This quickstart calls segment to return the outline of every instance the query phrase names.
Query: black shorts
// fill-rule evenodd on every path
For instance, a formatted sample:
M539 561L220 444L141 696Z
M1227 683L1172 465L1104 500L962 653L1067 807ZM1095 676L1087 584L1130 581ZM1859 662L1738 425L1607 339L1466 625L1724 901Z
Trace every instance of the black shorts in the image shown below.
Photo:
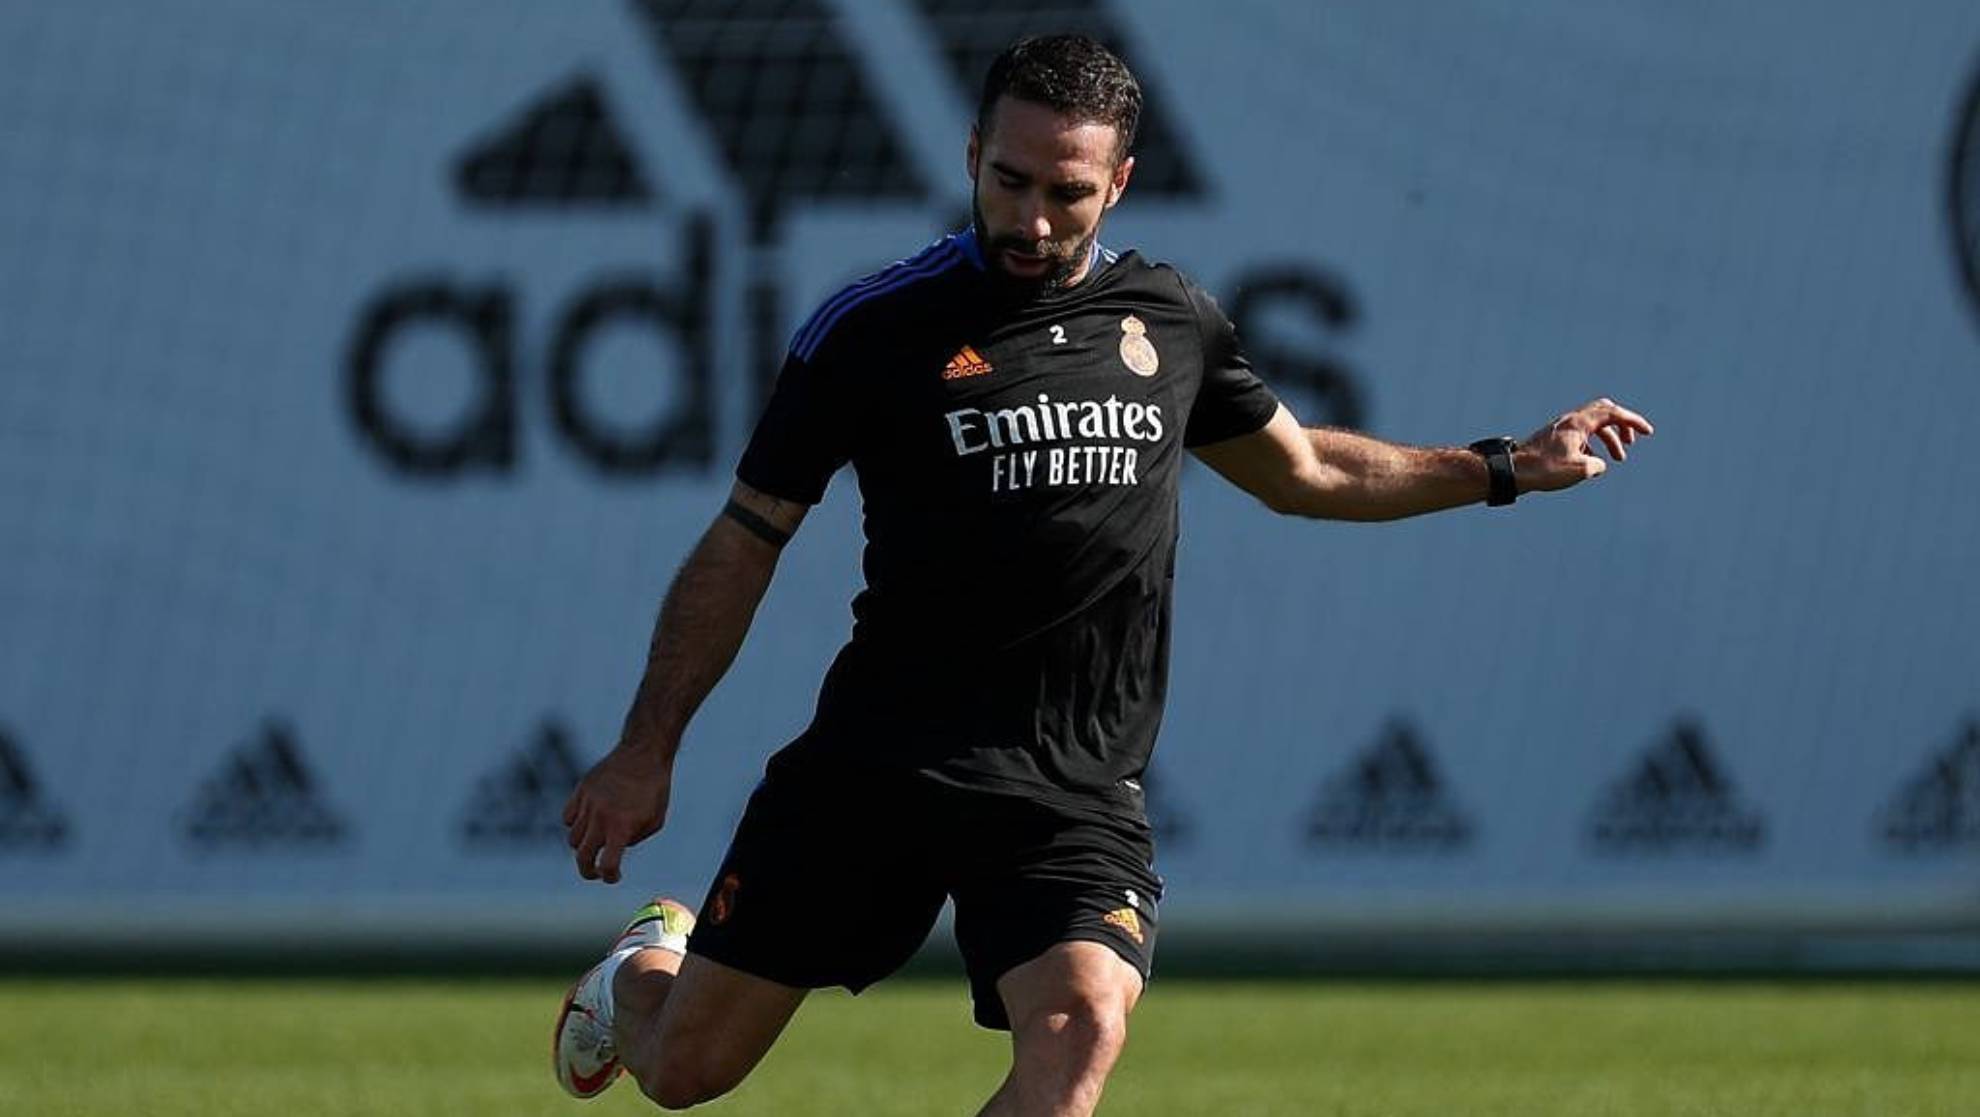
M947 898L955 900L955 938L968 972L976 1022L988 1028L1010 1028L996 982L1003 974L1063 941L1093 941L1107 946L1149 977L1162 885L1152 866L1152 838L1145 821L1062 808L1016 794L966 790L913 775L799 771L775 766L754 792L699 915L689 952L794 988L841 986L857 993L902 967L924 942Z

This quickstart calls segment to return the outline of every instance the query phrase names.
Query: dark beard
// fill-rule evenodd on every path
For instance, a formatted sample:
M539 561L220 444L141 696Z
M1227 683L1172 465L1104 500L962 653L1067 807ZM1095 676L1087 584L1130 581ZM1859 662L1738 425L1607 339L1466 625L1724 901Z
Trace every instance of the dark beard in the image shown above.
M1062 289L1070 285L1072 278L1092 254L1097 235L1097 227L1082 240L1068 258L1051 257L1051 264L1043 275L1034 279L1014 276L1004 269L1000 262L1000 255L1006 248L1028 253L1037 249L1037 243L1013 235L993 240L990 236L979 203L972 197L973 230L988 272L1017 296L1033 297Z

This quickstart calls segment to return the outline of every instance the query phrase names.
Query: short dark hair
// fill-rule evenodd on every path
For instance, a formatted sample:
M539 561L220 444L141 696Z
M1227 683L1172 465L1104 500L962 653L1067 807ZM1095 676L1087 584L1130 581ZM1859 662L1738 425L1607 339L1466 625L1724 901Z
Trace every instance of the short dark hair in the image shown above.
M987 135L991 114L999 100L1005 96L1042 105L1074 120L1115 126L1119 136L1119 158L1131 153L1143 101L1140 87L1124 62L1098 41L1080 34L1057 34L1022 38L1000 53L990 65L985 81L976 121L979 133Z

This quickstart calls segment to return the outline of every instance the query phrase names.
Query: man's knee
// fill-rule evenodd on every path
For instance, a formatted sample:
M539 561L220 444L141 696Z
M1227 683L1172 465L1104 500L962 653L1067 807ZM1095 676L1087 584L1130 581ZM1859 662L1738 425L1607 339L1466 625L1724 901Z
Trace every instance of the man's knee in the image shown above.
M1099 992L1074 991L1032 1011L1025 1019L1013 1021L1021 1059L1028 1048L1036 1050L1040 1056L1104 1070L1116 1061L1126 1042L1128 1009L1122 998Z
M1021 1072L1050 1070L1080 1078L1096 1074L1104 1076L1125 1046L1128 1019L1141 990L1141 976L1106 946L1082 941L1062 944L1006 975L998 984L1013 1022L1017 1059Z
M682 1110L717 1099L732 1090L739 1084L741 1076L711 1073L707 1067L664 1056L659 1064L639 1080L642 1092L659 1107L669 1110Z
M725 1095L742 1082L769 1049L806 995L804 989L779 985L692 954L687 957L646 1042L637 1045L635 1075L643 1093L664 1109L686 1109Z
M660 1049L657 1060L638 1075L641 1091L660 1108L671 1110L682 1110L714 1100L733 1090L747 1074L749 1068L736 1059L723 1059L722 1053L688 1035L671 1037Z

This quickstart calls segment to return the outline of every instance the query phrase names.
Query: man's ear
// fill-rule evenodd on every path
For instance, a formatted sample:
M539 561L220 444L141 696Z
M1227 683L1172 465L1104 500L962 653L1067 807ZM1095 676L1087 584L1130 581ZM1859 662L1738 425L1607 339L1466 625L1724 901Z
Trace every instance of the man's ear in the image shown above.
M1129 156L1122 160L1120 164L1115 168L1109 190L1105 208L1112 208L1119 201L1125 190L1135 164L1135 157Z
M966 152L968 174L971 181L975 182L978 175L978 165L980 154L980 139L978 127L973 124L970 129Z

